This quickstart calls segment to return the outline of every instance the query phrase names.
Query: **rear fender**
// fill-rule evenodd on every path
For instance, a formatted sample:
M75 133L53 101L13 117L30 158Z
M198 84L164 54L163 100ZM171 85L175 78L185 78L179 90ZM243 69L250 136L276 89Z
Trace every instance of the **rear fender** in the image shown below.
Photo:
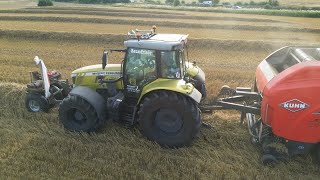
M195 102L200 103L202 96L202 95L192 84L188 83L187 83L182 79L158 79L153 82L149 84L144 87L139 100L138 103L140 103L141 99L147 94L153 91L158 90L165 90L177 92L185 95L188 96L194 100Z
M318 144L312 143L306 143L294 141L288 140L287 139L286 146L288 150L289 155L291 156L296 155L300 155L308 153L311 149L315 147Z
M81 86L76 86L69 94L71 95L80 96L92 105L96 111L99 119L101 120L105 120L107 117L107 111L106 102L104 98L99 94L95 91L87 87Z

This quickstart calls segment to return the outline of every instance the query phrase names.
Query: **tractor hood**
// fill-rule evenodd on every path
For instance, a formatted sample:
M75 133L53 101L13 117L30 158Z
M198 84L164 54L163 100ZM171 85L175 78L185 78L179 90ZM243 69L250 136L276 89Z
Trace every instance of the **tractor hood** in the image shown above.
M89 75L97 73L100 75L101 72L103 76L107 74L103 72L108 72L110 74L116 74L120 75L121 67L121 65L119 64L109 64L104 68L106 69L102 69L102 65L100 64L95 64L97 65L92 65L83 67L75 70L71 73L73 74L84 73L89 73Z
M79 85L84 86L91 87L89 88L96 89L99 85L97 78L99 76L103 76L104 81L105 80L116 80L120 78L121 76L121 64L108 64L103 70L101 64L95 64L97 65L92 65L83 67L75 70L72 72L71 77L74 85L77 86Z

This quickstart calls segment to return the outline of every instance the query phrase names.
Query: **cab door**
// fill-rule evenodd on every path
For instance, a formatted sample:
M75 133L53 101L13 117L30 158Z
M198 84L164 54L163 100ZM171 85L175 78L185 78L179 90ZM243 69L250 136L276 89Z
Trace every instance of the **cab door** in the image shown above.
M138 98L143 87L156 79L157 79L156 56L156 52L157 51L153 50L138 48L128 48L124 65L124 81L125 91L130 95Z

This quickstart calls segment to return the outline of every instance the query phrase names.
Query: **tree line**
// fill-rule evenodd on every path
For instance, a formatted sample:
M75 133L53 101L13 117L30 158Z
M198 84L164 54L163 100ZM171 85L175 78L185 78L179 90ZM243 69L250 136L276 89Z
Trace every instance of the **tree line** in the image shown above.
M111 3L130 3L130 0L54 0L57 2L76 2L86 4L96 4Z

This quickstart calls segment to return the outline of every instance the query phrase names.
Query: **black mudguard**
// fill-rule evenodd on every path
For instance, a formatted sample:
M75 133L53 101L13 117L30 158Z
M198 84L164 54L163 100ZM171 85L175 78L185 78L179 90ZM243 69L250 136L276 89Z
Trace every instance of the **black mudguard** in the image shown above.
M105 99L99 94L95 91L87 87L82 86L78 86L74 88L73 88L69 94L71 95L80 96L92 105L96 111L99 119L104 121L105 120L107 119L107 108Z
M288 152L290 156L305 154L309 152L313 147L315 147L316 144L306 143L294 141L289 140L286 144L287 149L288 147Z

